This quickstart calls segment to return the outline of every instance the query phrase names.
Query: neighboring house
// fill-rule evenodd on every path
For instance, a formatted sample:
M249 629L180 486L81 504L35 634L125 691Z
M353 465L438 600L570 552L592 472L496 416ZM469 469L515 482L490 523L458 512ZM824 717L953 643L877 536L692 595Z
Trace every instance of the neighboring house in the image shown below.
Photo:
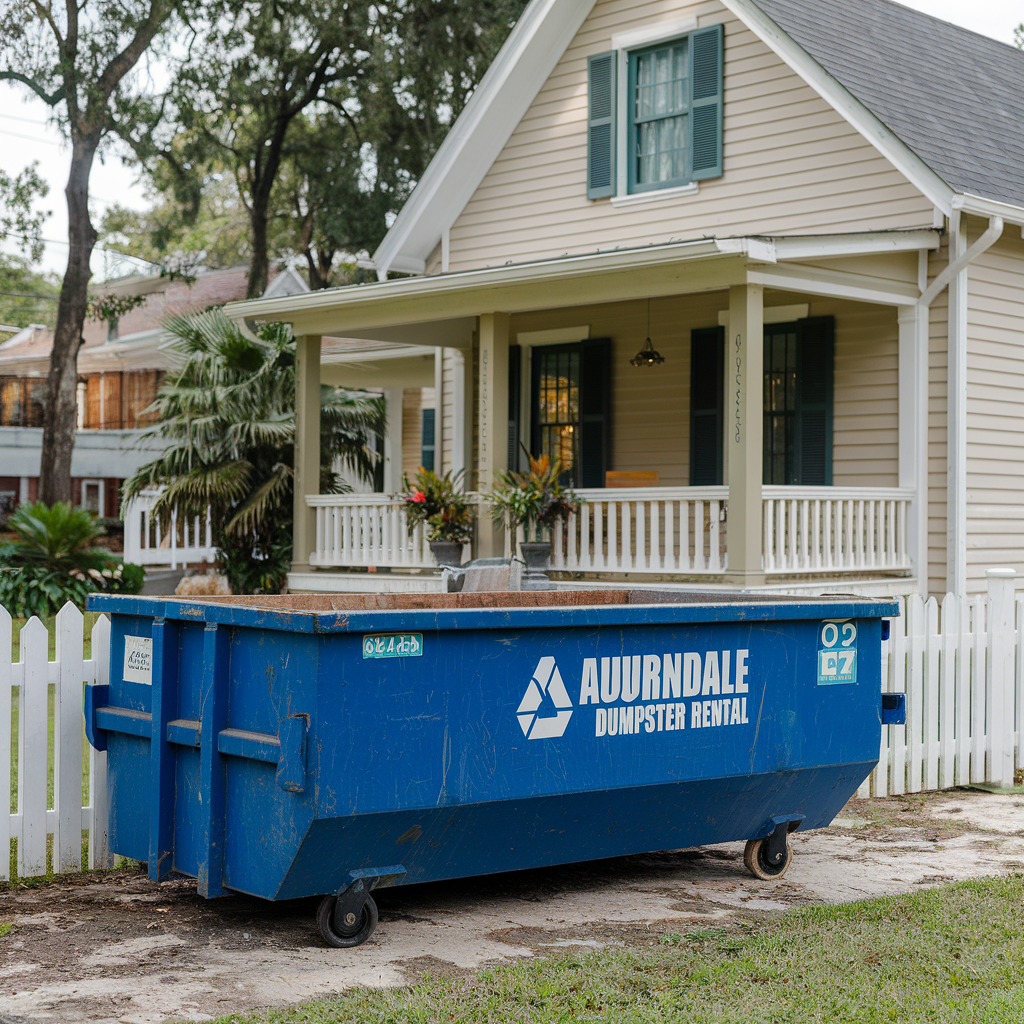
M169 314L197 311L245 297L247 276L244 267L200 273L193 282L155 276L133 276L96 289L98 293L122 296L145 295L147 301L115 322L86 321L78 362L78 428L72 464L74 502L103 516L119 516L121 483L162 449L157 440L139 440L144 428L153 422L153 413L147 412L172 361L168 334L160 324ZM11 508L37 497L41 455L43 408L53 335L46 328L32 325L0 344L0 506ZM308 289L299 275L288 269L274 277L267 291L268 298Z
M388 503L317 496L316 384L339 379L337 366L320 358L322 334L419 348L435 371L437 465L467 472L468 487L487 493L497 471L522 462L521 446L562 456L585 504L554 548L560 579L892 592L977 592L990 564L1024 564L1024 52L884 0L533 0L375 254L380 283L229 305L232 317L289 320L300 337L294 589L358 589L356 566L391 567L373 586L400 586L400 570L429 563L398 538ZM405 348L391 366L376 362L374 384L396 388L412 360ZM509 550L507 540L481 519L474 551L485 556ZM641 357L646 346L661 354L663 364Z

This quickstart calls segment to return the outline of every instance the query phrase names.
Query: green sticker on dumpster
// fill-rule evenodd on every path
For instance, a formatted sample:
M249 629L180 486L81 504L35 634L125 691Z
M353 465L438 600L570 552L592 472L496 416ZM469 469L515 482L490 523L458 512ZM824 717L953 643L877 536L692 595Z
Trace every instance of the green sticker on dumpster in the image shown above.
M377 659L422 656L423 644L422 634L416 633L366 635L363 639L363 657Z
M857 680L857 652L856 647L857 629L855 623L848 621L830 621L822 624L820 632L820 644L818 652L818 685L855 684Z

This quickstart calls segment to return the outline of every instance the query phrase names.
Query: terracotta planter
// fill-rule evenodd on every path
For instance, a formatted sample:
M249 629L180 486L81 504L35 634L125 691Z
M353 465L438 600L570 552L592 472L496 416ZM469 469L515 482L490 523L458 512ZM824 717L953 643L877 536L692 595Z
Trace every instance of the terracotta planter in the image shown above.
M445 541L430 541L429 546L440 568L449 567L459 567L461 563L463 544L459 542Z
M520 547L526 571L522 577L522 590L545 590L552 589L551 583L543 571L549 567L551 552L551 540L541 542L521 542Z

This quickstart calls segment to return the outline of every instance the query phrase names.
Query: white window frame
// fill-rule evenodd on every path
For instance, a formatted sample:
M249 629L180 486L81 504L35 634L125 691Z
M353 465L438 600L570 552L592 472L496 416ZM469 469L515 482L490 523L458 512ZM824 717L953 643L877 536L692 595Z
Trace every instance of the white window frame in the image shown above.
M91 478L83 478L81 481L80 498L80 507L84 509L87 508L86 501L86 488L93 485L97 487L98 494L97 509L96 513L98 518L104 518L105 514L104 503L105 505L105 488L103 479Z
M629 129L629 63L631 51L668 41L687 35L699 27L697 17L656 23L612 35L612 49L616 51L618 80L616 119L616 188L611 200L612 207L631 206L674 199L699 193L699 185L696 181L685 185L634 193L628 191Z

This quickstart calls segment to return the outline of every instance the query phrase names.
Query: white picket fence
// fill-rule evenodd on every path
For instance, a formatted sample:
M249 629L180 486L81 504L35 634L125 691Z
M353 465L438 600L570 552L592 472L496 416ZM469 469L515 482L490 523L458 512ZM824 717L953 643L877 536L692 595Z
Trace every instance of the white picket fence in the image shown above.
M85 682L108 682L110 622L105 615L96 620L91 636L92 659L84 659L84 615L70 602L57 614L55 628L55 659L48 660L49 635L39 618L31 618L20 631L20 657L12 659L12 620L10 614L0 606L0 881L9 879L10 839L17 838L17 874L23 878L47 874L48 837L52 835L52 870L60 873L82 869L82 832L88 830L88 868L93 869L112 866L108 843L108 805L106 789L106 755L89 747L88 802L83 784L84 721L82 714ZM53 808L49 806L48 748L53 745ZM10 814L13 777L17 779L17 809ZM11 757L12 730L17 722L17 753Z
M948 593L939 604L934 597L926 602L916 595L900 600L901 616L891 622L890 639L882 644L882 689L906 694L907 725L883 727L879 765L860 789L861 797L911 793L982 782L1002 786L1013 786L1016 769L1024 765L1021 743L1024 700L1024 600L1014 593L1015 572L1008 569L989 569L987 593L959 599Z
M1013 570L989 569L987 594L958 599L948 594L941 603L914 596L900 600L901 616L892 620L890 638L882 644L882 690L906 693L907 726L883 726L879 764L858 792L860 796L887 796L982 782L1010 786L1024 759L1024 596L1015 596ZM24 878L47 873L48 836L53 835L52 868L55 872L81 870L82 830L88 830L88 866L92 869L111 866L107 837L106 755L89 748L88 802L83 787L83 687L86 682L107 683L110 624L102 615L92 629L92 659L84 659L83 613L68 603L56 617L55 658L49 661L47 629L34 617L21 629L19 657L12 660L12 620L7 611L0 607L0 808L11 805L13 775L17 780L17 807L13 813L0 814L0 880L8 879L10 838L17 837L17 873ZM53 808L49 807L48 745L53 748ZM17 715L18 752L10 759L14 707Z

